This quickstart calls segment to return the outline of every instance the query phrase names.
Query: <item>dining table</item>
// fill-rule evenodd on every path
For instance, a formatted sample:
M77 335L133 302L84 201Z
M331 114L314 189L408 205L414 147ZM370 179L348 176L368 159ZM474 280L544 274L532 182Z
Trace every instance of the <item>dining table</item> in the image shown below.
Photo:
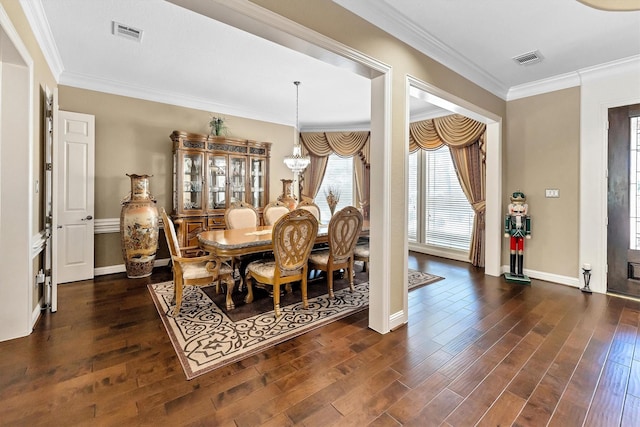
M239 257L255 254L271 253L273 248L272 241L272 225L262 225L247 228L227 229L216 229L200 232L197 236L199 248L220 258ZM319 223L318 230L315 241L315 245L328 243L328 223ZM226 303L227 309L232 309L235 307L232 299L232 295L235 284L230 285L232 286L227 286ZM368 221L364 221L361 235L368 235L369 227ZM243 267L240 267L241 279L244 282ZM252 301L244 301L249 303Z

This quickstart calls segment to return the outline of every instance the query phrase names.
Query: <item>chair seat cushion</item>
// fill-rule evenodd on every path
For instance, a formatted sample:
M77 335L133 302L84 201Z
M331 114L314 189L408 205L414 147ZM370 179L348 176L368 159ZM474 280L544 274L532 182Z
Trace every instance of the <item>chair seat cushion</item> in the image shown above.
M213 274L208 270L206 266L206 261L201 263L185 263L182 265L183 275L183 279L196 279L203 278L209 276L213 278Z
M354 254L356 257L367 258L369 257L369 246L359 245L360 246L356 246L354 250Z
M329 251L327 250L320 250L318 251L313 251L309 256L309 261L314 263L317 264L323 265L327 265L329 260Z
M250 272L263 277L267 277L271 278L274 277L275 273L276 264L274 260L258 260L252 262L246 267L246 271ZM299 271L294 271L292 272L285 272L284 276L288 276L298 274L301 272Z
M211 276L213 280L213 273L209 271L207 266L208 262L203 262L199 263L184 263L182 266L184 279L198 279L207 277ZM220 266L219 276L222 276L232 274L232 268L227 264L225 263Z

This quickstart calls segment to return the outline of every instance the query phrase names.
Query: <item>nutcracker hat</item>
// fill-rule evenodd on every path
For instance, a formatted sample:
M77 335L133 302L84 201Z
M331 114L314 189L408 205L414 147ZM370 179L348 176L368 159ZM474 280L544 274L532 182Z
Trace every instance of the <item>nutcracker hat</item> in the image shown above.
M521 191L518 191L514 192L510 198L510 199L512 203L517 202L524 203L526 200L526 196Z

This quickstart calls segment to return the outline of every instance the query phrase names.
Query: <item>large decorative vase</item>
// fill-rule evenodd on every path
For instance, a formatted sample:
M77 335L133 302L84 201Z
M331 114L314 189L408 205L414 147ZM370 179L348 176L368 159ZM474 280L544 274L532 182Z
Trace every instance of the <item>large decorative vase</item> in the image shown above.
M128 278L140 278L150 276L152 272L158 245L158 212L155 201L149 192L149 184L148 179L150 175L127 174L131 180L131 193L122 202L120 222L121 244Z
M293 180L289 179L281 179L283 186L283 190L282 195L278 196L277 200L282 202L287 205L290 210L295 209L297 205L297 201L292 194L293 190Z

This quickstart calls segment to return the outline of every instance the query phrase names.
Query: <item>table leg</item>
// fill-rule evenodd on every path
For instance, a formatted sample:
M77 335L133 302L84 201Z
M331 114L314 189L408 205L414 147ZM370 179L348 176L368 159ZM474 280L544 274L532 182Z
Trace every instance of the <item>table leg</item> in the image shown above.
M226 306L227 310L231 310L235 308L235 307L234 303L232 299L232 295L235 285L235 281L232 276L230 276L225 278L227 291L226 296Z

